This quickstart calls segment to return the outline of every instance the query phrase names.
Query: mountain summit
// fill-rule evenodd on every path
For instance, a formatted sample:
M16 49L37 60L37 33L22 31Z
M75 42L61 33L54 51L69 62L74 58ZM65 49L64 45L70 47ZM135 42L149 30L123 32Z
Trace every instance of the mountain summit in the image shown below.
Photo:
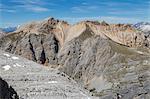
M148 88L150 88L149 82L149 78L150 54L150 36L146 33L135 28L129 24L110 24L105 22L87 21L83 21L73 25L71 25L64 21L58 20L53 18L49 18L42 21L28 23L19 27L15 32L8 34L0 39L0 49L5 51L19 55L28 59L44 65L49 66L53 68L58 69L63 72L76 81L81 86L88 90L92 95L100 97L103 99L117 98L120 99L129 99L136 98L149 97L149 92Z

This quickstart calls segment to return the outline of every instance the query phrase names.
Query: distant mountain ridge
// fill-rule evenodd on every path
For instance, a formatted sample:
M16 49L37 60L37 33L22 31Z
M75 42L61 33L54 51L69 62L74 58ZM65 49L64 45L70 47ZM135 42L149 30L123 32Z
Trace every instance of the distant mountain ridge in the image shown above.
M140 22L133 25L134 28L135 26L135 28L140 30L144 32L150 32L150 23L148 22Z
M0 30L4 32L5 33L13 32L18 29L16 28L18 27L6 27L4 28L0 28Z

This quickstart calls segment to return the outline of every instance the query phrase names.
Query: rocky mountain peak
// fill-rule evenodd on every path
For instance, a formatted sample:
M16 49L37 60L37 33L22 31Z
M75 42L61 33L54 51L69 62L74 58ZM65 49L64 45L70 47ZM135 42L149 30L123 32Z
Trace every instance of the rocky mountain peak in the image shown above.
M73 25L70 25L66 22L62 21L52 18L48 18L43 21L33 22L20 27L18 30L13 33L6 35L0 39L0 49L12 53L16 54L38 63L58 69L68 75L76 81L82 86L90 91L94 95L102 98L103 99L117 98L119 96L124 99L129 99L136 98L138 95L147 97L148 93L149 83L149 74L148 72L150 64L149 62L150 58L150 37L144 34L145 33L134 28L129 24L109 24L105 22L100 23L96 21L83 21Z
M106 26L110 25L104 21L103 22L102 20L101 25Z
M67 22L58 20L51 17L52 18L48 18L42 21L34 21L23 25L19 27L19 29L15 32L24 31L22 32L35 33L50 33L54 30L57 29L57 25L61 23L61 25L64 25L69 26L69 24Z

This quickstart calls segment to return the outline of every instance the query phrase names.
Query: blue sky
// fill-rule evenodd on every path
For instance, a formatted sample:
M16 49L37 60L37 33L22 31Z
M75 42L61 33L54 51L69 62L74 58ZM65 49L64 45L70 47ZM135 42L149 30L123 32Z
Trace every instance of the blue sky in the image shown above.
M142 21L150 21L150 0L0 0L0 27L11 26L15 26L26 23L30 21L39 20L41 20L48 17L53 17L64 20L71 22L69 23L73 23L77 22L81 20L104 20L108 22L115 23L134 23Z

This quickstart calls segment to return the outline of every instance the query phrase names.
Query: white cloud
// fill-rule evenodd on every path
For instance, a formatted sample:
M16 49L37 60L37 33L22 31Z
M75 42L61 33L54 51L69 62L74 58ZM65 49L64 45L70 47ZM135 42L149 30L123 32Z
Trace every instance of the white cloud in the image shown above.
M134 10L123 10L112 8L110 9L109 9L107 13L109 14L118 15L130 15L137 14L135 15L139 14L137 15L142 14L146 14L146 10L144 9L138 9L138 8ZM134 13L133 14L133 12L134 12Z
M16 3L22 5L40 5L44 3L45 3L45 2L38 0L13 0L9 2Z
M26 8L29 10L35 12L46 12L50 10L48 9L43 7L37 6L31 6Z
M8 8L14 8L18 10L22 9L21 10L23 9L27 11L38 12L46 12L51 10L47 8L46 9L45 5L49 5L53 6L56 4L53 3L40 0L12 0L9 2L16 4L11 7Z
M17 11L15 10L7 9L9 10L5 10L5 12L14 13Z
M86 13L89 12L81 7L72 7L71 9L73 13Z
M88 3L87 2L83 2L80 4L84 5L88 5Z
M100 2L103 4L107 6L111 6L109 7L114 6L124 6L133 5L133 3L125 2L116 2L111 1L107 2Z
M42 0L13 0L11 2L13 3L17 3L19 5L26 5L39 6L49 5L50 6L56 6L57 4L53 2L50 2Z
M0 8L0 12L3 12L14 13L17 11L13 9L10 9Z
M71 8L71 11L74 13L86 13L90 12L94 10L97 10L99 7L96 5L85 5L85 2L84 5L80 6L75 6Z
M48 8L36 5L17 5L16 8L19 8L24 9L28 11L35 12L47 12L52 10L53 9L48 9Z
M8 6L4 4L0 3L0 12L2 12L15 13L16 11L16 9L12 8L11 8Z

